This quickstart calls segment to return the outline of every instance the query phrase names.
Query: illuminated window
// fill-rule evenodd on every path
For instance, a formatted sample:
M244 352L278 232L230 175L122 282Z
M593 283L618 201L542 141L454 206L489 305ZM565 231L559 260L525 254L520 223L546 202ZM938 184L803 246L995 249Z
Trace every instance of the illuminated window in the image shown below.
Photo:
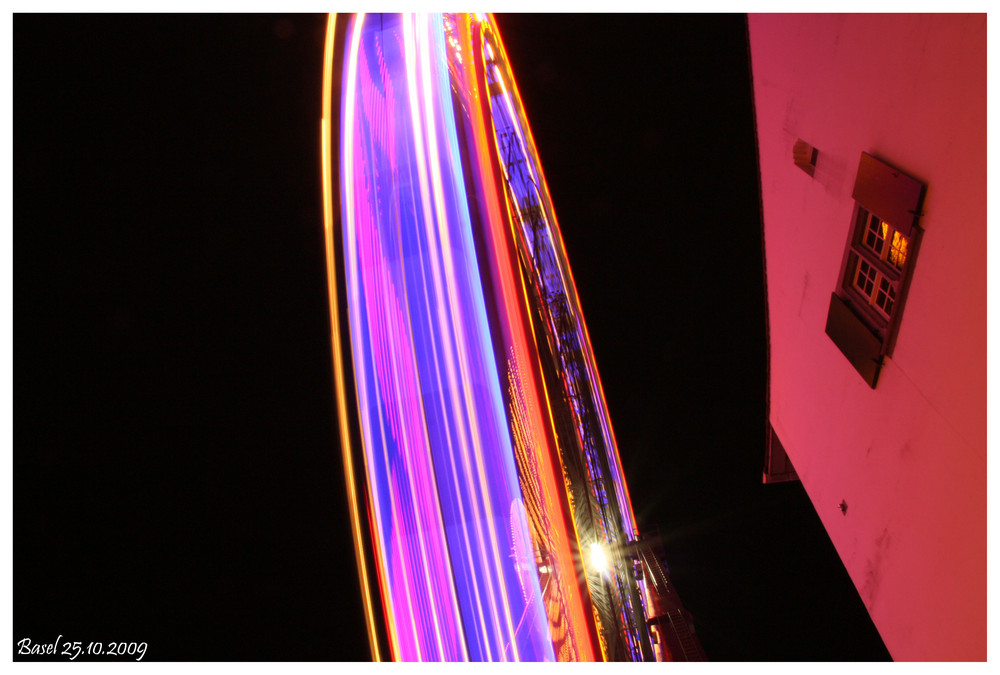
M873 389L885 357L891 356L898 331L907 287L912 273L917 245L921 231L917 224L925 185L864 152L861 159L853 194L856 204L839 284L831 299L826 332Z
M868 304L875 308L886 321L891 320L894 303L905 266L909 240L888 223L859 205L857 209L857 225L861 247L855 246L849 267L852 277L851 290L859 293Z
M904 266L906 259L908 244L908 239L898 232L893 232L892 242L889 250L888 257L889 261L898 269L902 270Z

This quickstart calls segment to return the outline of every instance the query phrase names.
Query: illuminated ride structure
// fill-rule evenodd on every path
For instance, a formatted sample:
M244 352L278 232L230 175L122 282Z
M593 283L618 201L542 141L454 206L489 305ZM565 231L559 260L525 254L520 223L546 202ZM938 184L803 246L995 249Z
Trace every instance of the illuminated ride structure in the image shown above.
M643 555L616 446L593 355L559 230L522 105L492 15L332 15L328 23L323 86L322 153L326 237L337 403L356 554L373 658L403 660L648 660L671 657L658 635L668 619L649 574L642 580Z

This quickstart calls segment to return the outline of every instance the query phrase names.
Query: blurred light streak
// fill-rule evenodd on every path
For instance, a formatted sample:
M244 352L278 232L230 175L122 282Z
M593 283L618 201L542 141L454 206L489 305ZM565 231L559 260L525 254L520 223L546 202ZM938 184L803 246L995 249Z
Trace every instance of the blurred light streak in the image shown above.
M607 408L605 396L593 353L586 323L582 319L583 314L571 268L568 263L564 245L554 212L547 208L546 215L551 222L549 230L559 259L559 265L564 285L576 316L580 318L578 325L582 335L581 347L584 349L590 384L594 387L600 409L606 412ZM614 451L608 454L612 464L613 480L626 521L626 532L630 537L635 538L637 530L627 485L618 452ZM527 158L537 158L537 150L517 86L515 79L510 79L512 92L508 96L517 112L518 130L524 133L524 139L528 149ZM604 435L609 442L611 448L617 448L617 443L615 439L609 416L605 414L599 417ZM541 203L547 207L550 203L548 185L540 169L537 176L537 184L544 199ZM508 62L507 55L500 34L495 31L497 45L504 63ZM495 25L495 21L490 14L489 21Z
M342 420L347 418L346 394L336 282L333 232L334 226L331 144L332 93L334 38L334 28L337 18L335 13L329 16L324 51L324 66L322 92L321 151L324 222L328 276L328 294L330 305L334 375L338 414ZM381 661L383 656L379 648L372 601L372 586L369 580L367 566L361 546L362 536L355 473L351 451L352 446L346 425L340 425L340 438L348 497L351 526L354 537L355 558L358 566L365 619L374 661Z
M576 451L556 434L554 406L564 406L563 391L549 391L542 368L545 327L537 326L520 249L532 234L519 228L510 180L500 156L486 70L507 62L491 15L359 15L347 20L341 72L333 72L336 16L330 17L324 61L322 149L325 224L338 411L357 560L373 657L400 660L595 660L606 651L597 634L561 453ZM634 521L578 300L527 122L511 76L507 71L499 80L503 103L536 193L533 198L545 207L547 248L556 251L561 292L570 298L586 359L584 380L602 407L599 419L628 536L635 537ZM340 84L339 172L333 169L332 99L335 77ZM365 466L355 466L350 429L356 429ZM337 298L341 288L346 298L347 330L342 332ZM353 369L355 420L348 400L346 367ZM381 632L371 593L378 587L385 634ZM339 232L332 182L339 175ZM366 508L368 532L362 532L361 505ZM382 634L391 654L378 650Z
M581 333L580 343L584 352L589 382L593 388L601 410L607 411L604 393L593 354L588 331L584 322L576 288L554 212L546 209L544 213L549 226L545 232L558 258L560 276L559 280L579 320L577 325ZM529 158L537 158L536 148L515 80L510 78L511 91L507 91L505 78L501 77L499 67L494 65L503 94L502 100L512 121L523 156ZM632 540L636 537L637 529L626 482L618 453L613 451L610 455L613 482L626 520L624 524L626 533ZM536 163L528 161L526 167L539 195L538 204L545 206L550 204L548 186L540 170L536 171ZM609 447L617 448L609 416L605 414L599 417L603 434ZM501 63L508 63L507 54L498 31L493 32ZM493 56L493 50L487 45L488 55ZM489 20L495 27L495 21L491 13Z

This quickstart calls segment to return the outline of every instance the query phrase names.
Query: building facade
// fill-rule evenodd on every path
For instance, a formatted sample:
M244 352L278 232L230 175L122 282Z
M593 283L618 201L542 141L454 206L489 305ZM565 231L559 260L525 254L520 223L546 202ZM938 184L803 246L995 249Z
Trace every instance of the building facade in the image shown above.
M760 167L769 332L768 407L769 441L765 481L799 477L893 658L897 660L984 660L986 656L987 423L986 418L986 15L864 15L751 15L748 19Z

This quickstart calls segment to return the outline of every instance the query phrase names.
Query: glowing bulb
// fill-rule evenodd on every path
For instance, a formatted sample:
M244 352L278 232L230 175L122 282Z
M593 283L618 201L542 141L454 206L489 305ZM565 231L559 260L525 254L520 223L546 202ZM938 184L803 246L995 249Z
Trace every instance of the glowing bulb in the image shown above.
M595 542L591 544L591 563L595 572L603 574L608 569L607 564L607 559L603 548L600 543Z

